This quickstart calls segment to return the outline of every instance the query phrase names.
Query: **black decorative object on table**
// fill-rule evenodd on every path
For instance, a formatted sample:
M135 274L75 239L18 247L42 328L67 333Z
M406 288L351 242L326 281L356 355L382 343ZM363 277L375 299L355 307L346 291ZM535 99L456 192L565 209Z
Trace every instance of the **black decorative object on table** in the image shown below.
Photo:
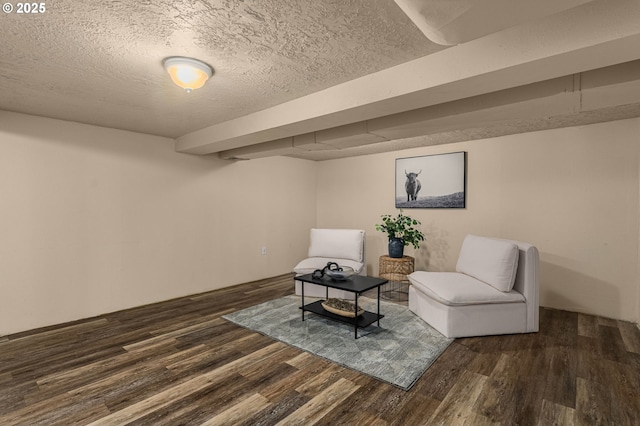
M313 272L312 277L316 279L320 279L327 275L332 279L338 281L342 281L347 279L356 273L353 268L347 266L341 267L337 263L333 262L328 262L326 266L322 270L318 269Z

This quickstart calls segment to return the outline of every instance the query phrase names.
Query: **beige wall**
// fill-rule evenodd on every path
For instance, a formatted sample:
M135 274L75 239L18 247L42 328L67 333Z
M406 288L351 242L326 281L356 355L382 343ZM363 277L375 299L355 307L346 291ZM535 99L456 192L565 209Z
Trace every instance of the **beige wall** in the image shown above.
M639 226L640 215L639 204L639 118L621 121L508 136L497 138L322 162L318 169L318 227L357 227L367 230L367 265L369 273L377 274L379 255L386 253L386 237L374 228L381 214L397 212L394 205L394 170L396 158L460 151L468 151L467 209L406 209L406 213L420 220L428 240L416 254L410 247L407 252L416 256L417 269L453 271L462 240L467 233L516 239L536 244L541 254L541 305L639 322L640 293L638 264ZM336 200L342 204L336 209Z
M640 283L638 286L636 304L636 324L640 329ZM636 133L635 137L636 141L640 146L640 119L636 119L635 121ZM638 269L638 276L640 277L640 230L639 231L639 242L638 259L636 265ZM640 213L638 216L640 221ZM640 190L640 183L639 185L639 192ZM640 172L639 177L640 179ZM639 277L638 280L640 281ZM640 193L639 196L640 199Z
M386 252L386 237L373 229L382 214L396 212L393 199L395 158L459 151L468 151L467 210L405 210L422 221L428 240L416 255L418 269L453 270L463 236L469 233L519 239L537 244L541 253L541 304L547 306L640 322L639 173L640 119L540 132L317 163L280 157L238 162L175 153L169 139L0 111L0 288L3 302L0 311L0 335L97 315L103 313L200 292L288 272L307 249L309 227L362 227L368 231L368 273L377 274L377 257ZM260 247L267 246L267 256L260 255Z
M236 162L174 153L173 140L163 138L0 111L0 293L3 301L0 310L0 335L68 321L289 272L307 248L309 230L316 221L316 162L281 158ZM267 256L261 256L261 246L267 246Z

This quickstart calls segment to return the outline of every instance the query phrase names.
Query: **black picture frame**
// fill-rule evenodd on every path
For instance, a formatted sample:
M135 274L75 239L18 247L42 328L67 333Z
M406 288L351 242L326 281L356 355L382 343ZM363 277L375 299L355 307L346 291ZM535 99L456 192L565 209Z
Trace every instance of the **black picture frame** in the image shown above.
M395 206L402 209L411 208L466 208L466 181L467 159L466 151L432 155L401 158L396 159L395 182Z

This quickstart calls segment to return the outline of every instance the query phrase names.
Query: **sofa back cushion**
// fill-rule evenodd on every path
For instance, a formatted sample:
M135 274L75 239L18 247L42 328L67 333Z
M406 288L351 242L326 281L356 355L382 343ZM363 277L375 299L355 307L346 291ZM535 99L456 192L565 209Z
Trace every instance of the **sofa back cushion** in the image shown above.
M518 247L514 242L471 235L467 235L463 243L457 263L456 271L473 277L490 285L500 291L507 292L513 288L517 271L519 252Z
M310 232L310 245L308 253L308 257L324 257L331 258L350 259L359 262L364 262L364 241L365 231L353 229L317 229L313 228Z

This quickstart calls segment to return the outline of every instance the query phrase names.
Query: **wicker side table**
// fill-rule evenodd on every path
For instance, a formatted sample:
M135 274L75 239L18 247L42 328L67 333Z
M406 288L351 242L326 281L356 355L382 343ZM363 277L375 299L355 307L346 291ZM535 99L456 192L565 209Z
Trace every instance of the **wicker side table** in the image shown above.
M379 277L387 280L390 282L382 287L383 294L383 298L398 301L406 301L408 298L408 280L407 275L411 274L414 270L414 258L410 256L404 256L401 258L391 258L387 254L379 257Z

